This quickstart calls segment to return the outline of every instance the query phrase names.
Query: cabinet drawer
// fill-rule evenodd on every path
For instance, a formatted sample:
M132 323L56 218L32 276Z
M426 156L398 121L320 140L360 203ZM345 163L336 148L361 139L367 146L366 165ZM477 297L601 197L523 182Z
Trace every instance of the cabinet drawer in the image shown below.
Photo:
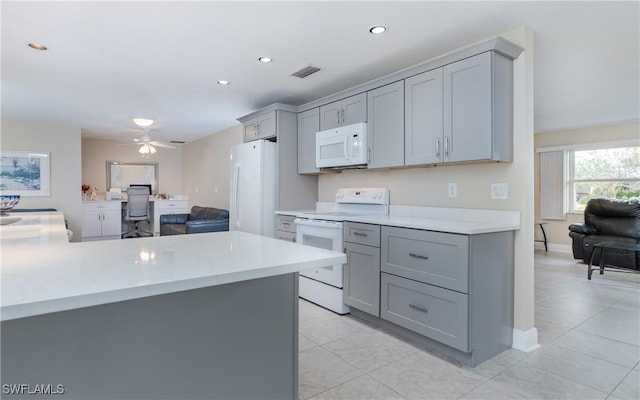
M349 222L344 222L344 241L347 242L360 244L377 247L380 247L380 226L378 225Z
M276 237L277 239L296 243L296 234L292 232L280 231L279 229L276 233Z
M464 293L468 293L469 238L465 235L461 235L384 226L382 230L381 263L381 271Z
M276 229L280 231L283 231L295 233L296 231L296 227L294 222L295 218L294 216L282 215L277 215L276 222Z
M462 351L468 352L468 295L399 277L383 273L381 273L381 318Z

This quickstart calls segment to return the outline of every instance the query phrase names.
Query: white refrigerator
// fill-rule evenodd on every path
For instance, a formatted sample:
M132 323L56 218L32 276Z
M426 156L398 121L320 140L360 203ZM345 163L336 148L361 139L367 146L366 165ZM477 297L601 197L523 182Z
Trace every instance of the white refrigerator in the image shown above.
M275 237L275 215L277 200L277 144L262 139L237 145L231 147L230 218L230 230L237 230L266 236Z

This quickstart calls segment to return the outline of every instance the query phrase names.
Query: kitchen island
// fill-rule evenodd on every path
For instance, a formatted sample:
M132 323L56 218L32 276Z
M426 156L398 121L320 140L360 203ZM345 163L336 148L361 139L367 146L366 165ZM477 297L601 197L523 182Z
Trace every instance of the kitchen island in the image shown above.
M23 394L9 397L35 398L27 393L64 390L64 399L174 398L297 398L298 271L347 261L344 254L308 247L242 232L225 232L81 243L67 243L62 213L24 213L21 221L1 227L2 293L1 315L2 343L2 383Z

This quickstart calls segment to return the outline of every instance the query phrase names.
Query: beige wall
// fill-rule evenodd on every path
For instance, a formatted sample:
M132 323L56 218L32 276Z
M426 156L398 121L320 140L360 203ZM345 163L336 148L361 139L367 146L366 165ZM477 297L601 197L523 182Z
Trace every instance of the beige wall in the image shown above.
M585 127L556 131L535 133L535 148L578 145L592 143L600 143L609 141L636 140L640 141L640 121L631 121L620 123ZM545 231L552 250L570 252L571 240L568 234L568 226L572 223L584 223L583 213L578 214L568 214L566 220L546 220ZM536 217L539 217L540 207L539 159L539 153L535 153L535 173Z
M86 139L82 141L82 184L87 184L93 187L97 187L99 192L103 193L107 190L106 173L106 161L133 162L159 162L158 193L173 194L183 194L182 183L182 149L179 144L176 149L157 148L157 153L152 155L148 158L143 158L138 151L138 146L110 141Z
M225 209L229 209L230 161L230 149L232 145L242 143L242 126L239 124L197 141L191 142L183 146L183 162L182 191L190 196L190 205L208 206Z
M81 127L24 123L3 120L1 124L2 132L0 139L0 149L5 150L28 150L50 152L51 195L47 197L22 197L19 204L18 208L43 208L52 207L62 212L69 223L70 229L74 231L74 242L80 239L81 216Z

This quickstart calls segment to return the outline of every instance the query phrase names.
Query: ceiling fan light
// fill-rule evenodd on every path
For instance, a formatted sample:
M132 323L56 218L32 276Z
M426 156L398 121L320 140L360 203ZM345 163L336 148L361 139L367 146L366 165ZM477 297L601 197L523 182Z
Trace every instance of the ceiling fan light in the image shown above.
M154 154L157 152L157 151L154 146L153 146L149 144L144 144L139 148L138 152L143 155Z
M132 119L135 124L141 127L147 127L153 124L154 120L150 119L140 118L134 118Z

